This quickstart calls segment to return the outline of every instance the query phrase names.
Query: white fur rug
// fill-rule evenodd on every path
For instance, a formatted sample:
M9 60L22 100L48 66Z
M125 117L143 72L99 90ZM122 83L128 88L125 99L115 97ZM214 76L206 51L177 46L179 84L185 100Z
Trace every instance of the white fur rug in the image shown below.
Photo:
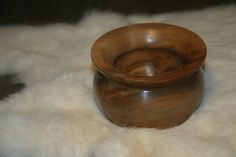
M111 13L100 13L94 12L86 17L77 25L58 24L38 27L20 26L0 27L0 73L16 72L27 86L21 93L13 95L4 101L0 101L0 157L236 157L236 53L236 6L225 6L198 11L164 14L150 16L142 15L135 15L127 17ZM206 91L204 100L199 110L193 114L191 118L183 124L177 127L165 130L149 129L129 129L116 126L109 122L99 111L94 101L92 91L93 70L90 55L90 48L97 37L114 28L121 26L141 22L161 22L179 25L190 29L199 34L205 41L208 48L208 56L206 62L205 80L206 84Z

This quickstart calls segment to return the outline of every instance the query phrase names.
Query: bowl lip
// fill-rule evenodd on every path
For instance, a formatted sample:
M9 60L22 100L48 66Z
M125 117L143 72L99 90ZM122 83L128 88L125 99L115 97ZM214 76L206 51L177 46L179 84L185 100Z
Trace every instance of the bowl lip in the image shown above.
M180 26L164 23L136 23L138 24L133 24L124 26L111 30L97 38L93 45L91 49L91 55L92 61L98 71L110 79L125 85L135 87L147 87L160 86L175 83L179 81L184 80L193 76L204 63L207 53L207 48L202 38L197 34L192 31ZM202 53L203 53L202 57L200 61L180 69L168 74L166 74L162 76L158 75L159 76L135 76L119 71L113 66L112 65L107 63L107 62L101 54L103 52L99 51L99 47L102 41L101 40L109 34L122 29L130 29L131 27L150 26L155 27L153 26L157 27L156 29L161 26L163 27L164 26L181 29L190 33L199 39L200 42L203 47L204 48Z

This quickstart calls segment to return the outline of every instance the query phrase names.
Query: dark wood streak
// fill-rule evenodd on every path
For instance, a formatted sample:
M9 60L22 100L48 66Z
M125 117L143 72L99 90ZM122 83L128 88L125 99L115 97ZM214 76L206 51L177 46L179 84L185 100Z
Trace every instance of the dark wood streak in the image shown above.
M206 56L206 48L204 43L201 38L194 33L186 29L176 26L164 24L140 24L120 28L112 31L104 35L97 40L93 46L92 51L92 60L97 69L94 80L94 93L95 99L100 109L109 120L120 126L137 127L151 127L163 129L173 127L182 123L190 117L192 113L196 110L200 103L203 95L204 84L202 66Z

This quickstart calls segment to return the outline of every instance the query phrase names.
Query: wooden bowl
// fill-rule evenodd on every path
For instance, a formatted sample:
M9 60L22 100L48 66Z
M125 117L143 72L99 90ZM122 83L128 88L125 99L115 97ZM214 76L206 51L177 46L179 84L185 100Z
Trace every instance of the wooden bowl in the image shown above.
M146 23L126 26L116 29L109 32L97 39L92 48L92 60L97 70L94 80L94 93L95 99L100 109L108 119L120 126L137 127L146 127L167 128L179 125L189 118L199 105L203 95L203 87L204 85L202 67L206 56L206 47L202 39L194 33L182 27L167 24L153 23Z

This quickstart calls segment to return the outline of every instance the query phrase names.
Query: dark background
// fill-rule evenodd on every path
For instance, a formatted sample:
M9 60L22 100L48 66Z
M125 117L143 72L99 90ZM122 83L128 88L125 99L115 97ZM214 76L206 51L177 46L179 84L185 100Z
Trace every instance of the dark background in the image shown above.
M19 24L42 24L59 22L74 23L79 21L83 16L87 12L95 9L98 10L103 10L117 12L124 14L139 13L145 13L147 14L168 12L179 11L205 8L210 6L221 5L232 3L235 3L236 0L173 0L0 0L0 25Z

